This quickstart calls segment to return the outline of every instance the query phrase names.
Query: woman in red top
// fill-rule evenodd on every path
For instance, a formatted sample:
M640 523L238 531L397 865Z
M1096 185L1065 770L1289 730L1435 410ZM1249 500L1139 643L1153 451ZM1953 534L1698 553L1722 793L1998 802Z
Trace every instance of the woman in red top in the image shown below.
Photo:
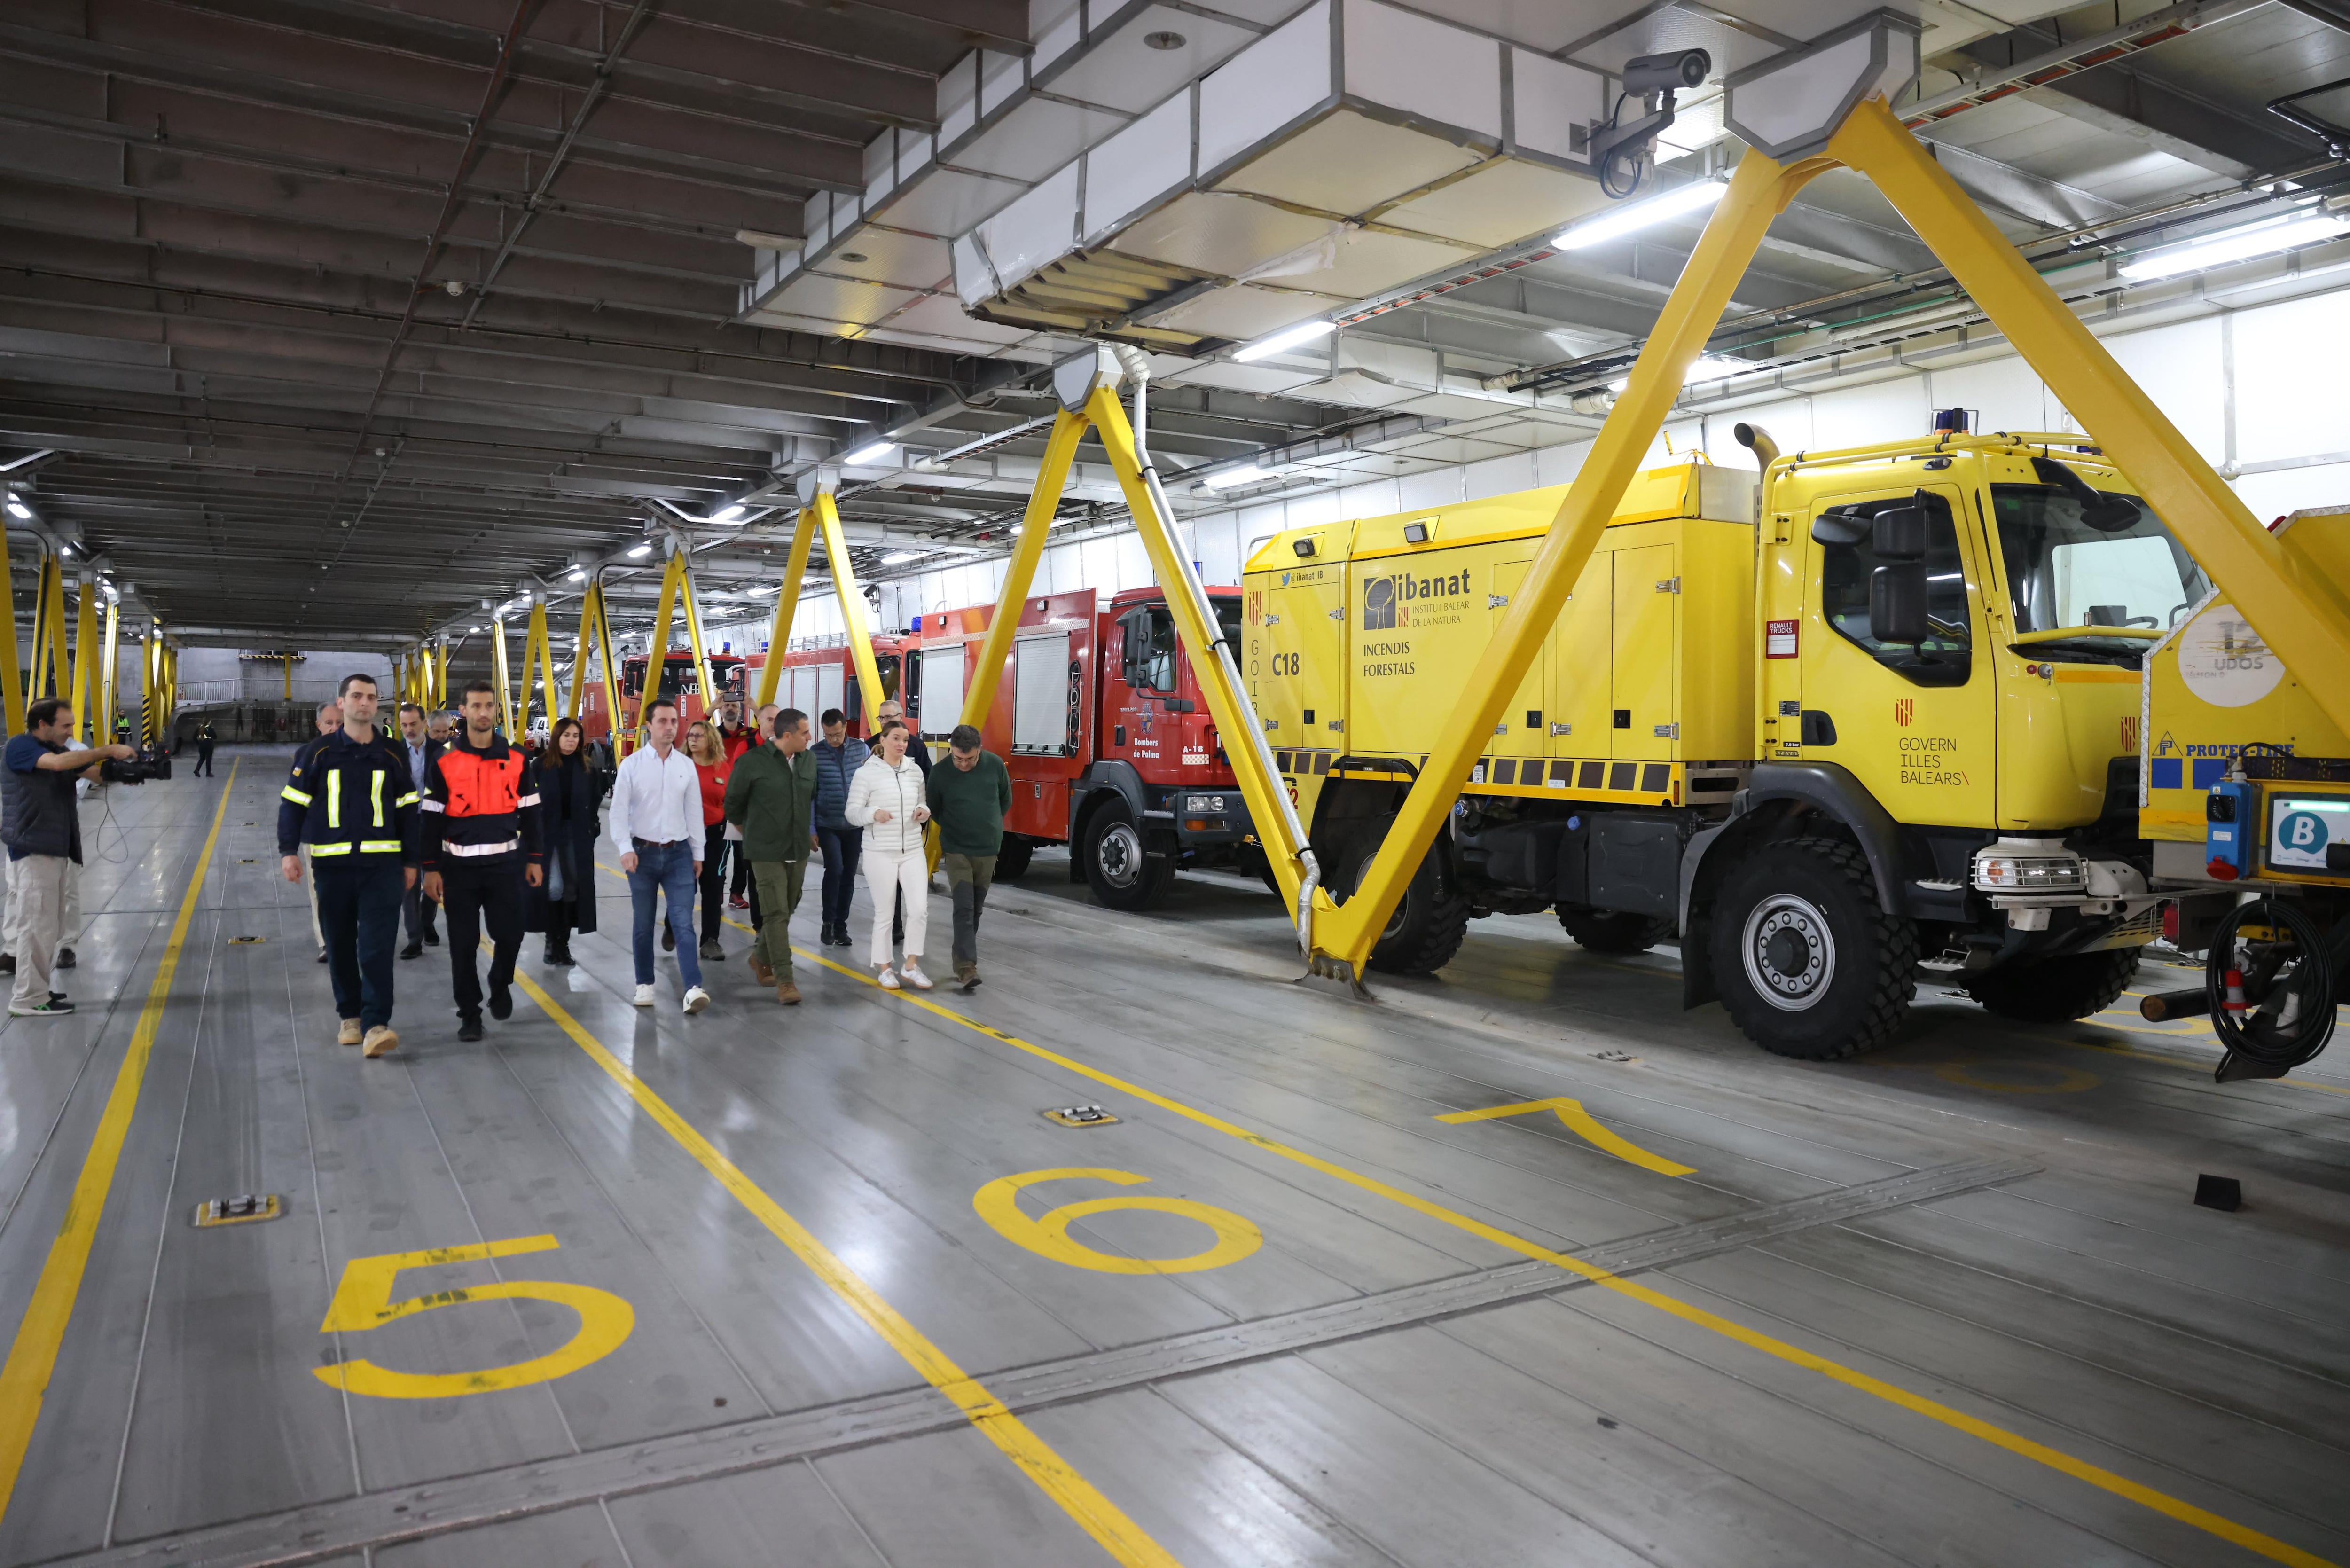
M697 720L688 727L684 749L695 765L699 779L705 837L700 888L702 911L700 955L706 961L723 961L726 955L718 937L723 913L726 852L724 797L733 763L709 722Z

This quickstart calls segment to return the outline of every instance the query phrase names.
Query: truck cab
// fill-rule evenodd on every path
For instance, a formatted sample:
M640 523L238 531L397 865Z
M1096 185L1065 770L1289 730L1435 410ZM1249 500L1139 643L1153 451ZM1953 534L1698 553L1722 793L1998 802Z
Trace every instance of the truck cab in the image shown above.
M2200 570L2110 462L2076 435L1968 436L1954 431L1928 441L1788 459L1769 447L1758 517L1756 763L1723 823L1694 832L1684 865L1683 962L1690 1000L1718 994L1750 1036L1785 1054L1846 1054L1889 1036L1923 975L1955 985L2002 1014L2042 1021L2083 1016L2109 1005L2135 973L2139 948L2160 933L2149 856L2136 824L2141 667L2147 649L2209 591Z

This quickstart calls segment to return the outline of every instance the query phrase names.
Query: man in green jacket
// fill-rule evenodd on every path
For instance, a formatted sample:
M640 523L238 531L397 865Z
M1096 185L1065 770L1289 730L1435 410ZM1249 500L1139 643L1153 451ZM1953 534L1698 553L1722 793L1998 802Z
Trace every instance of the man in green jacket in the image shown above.
M967 724L956 727L950 739L949 765L931 769L927 784L928 803L941 831L941 864L948 876L953 908L952 957L957 981L966 993L982 983L977 965L976 931L1001 846L1003 821L1013 799L1008 770L1001 758L985 751L979 729Z
M750 865L763 919L748 959L759 984L775 986L777 1001L786 1006L800 1003L801 995L794 981L789 922L801 896L810 851L816 841L811 821L818 771L806 752L811 734L806 713L796 709L785 709L775 716L771 739L743 753L736 762L724 795L724 816L743 833L743 854Z

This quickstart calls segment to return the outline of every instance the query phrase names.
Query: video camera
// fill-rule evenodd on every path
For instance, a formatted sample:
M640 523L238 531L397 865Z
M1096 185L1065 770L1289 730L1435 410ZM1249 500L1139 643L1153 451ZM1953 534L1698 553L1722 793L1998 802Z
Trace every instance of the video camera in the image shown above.
M137 784L151 779L168 780L172 775L171 758L153 748L150 748L132 759L107 759L99 765L99 775L101 782Z

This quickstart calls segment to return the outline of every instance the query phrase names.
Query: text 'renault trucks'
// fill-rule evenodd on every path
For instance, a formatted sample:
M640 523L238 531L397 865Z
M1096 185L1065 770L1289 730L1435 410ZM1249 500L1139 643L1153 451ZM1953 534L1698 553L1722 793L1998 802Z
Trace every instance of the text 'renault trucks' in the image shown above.
M2078 434L1967 434L1956 412L1914 440L1843 452L1780 453L1764 432L1739 427L1763 463L1760 477L1695 462L1651 471L1634 483L1372 955L1374 967L1424 972L1451 960L1471 916L1554 909L1575 939L1596 950L1630 951L1679 935L1687 1004L1719 998L1749 1037L1782 1055L1839 1058L1884 1042L1901 1023L1921 975L1952 985L2012 1018L2066 1019L2100 1011L2119 996L2162 919L2137 815L2141 659L2209 593L2204 575L2111 465ZM1557 511L1564 488L1281 533L1255 552L1244 569L1246 678L1329 885L1341 893L1360 876Z
M1014 792L997 876L1018 877L1036 845L1070 845L1072 880L1085 880L1105 906L1136 910L1159 903L1181 867L1222 864L1263 876L1263 854L1250 840L1251 820L1161 590L1149 587L1106 597L1091 589L1027 598L983 733L986 746L1007 760ZM925 742L942 746L960 721L993 606L924 614L909 666L909 705ZM1226 637L1236 639L1241 597L1225 587L1208 592Z
M2199 597L2192 613L2156 630L2145 673L2140 818L2158 891L2176 896L2169 933L2181 950L2207 954L2203 984L2146 997L2141 1011L2157 1020L2208 1013L2227 1053L2219 1077L2277 1076L2314 1057L2330 1039L2350 961L2350 742L2233 605L2216 593ZM2350 507L2296 513L2274 530L2294 566L2335 583L2350 582ZM2074 874L2060 859L2042 874L2060 879Z

